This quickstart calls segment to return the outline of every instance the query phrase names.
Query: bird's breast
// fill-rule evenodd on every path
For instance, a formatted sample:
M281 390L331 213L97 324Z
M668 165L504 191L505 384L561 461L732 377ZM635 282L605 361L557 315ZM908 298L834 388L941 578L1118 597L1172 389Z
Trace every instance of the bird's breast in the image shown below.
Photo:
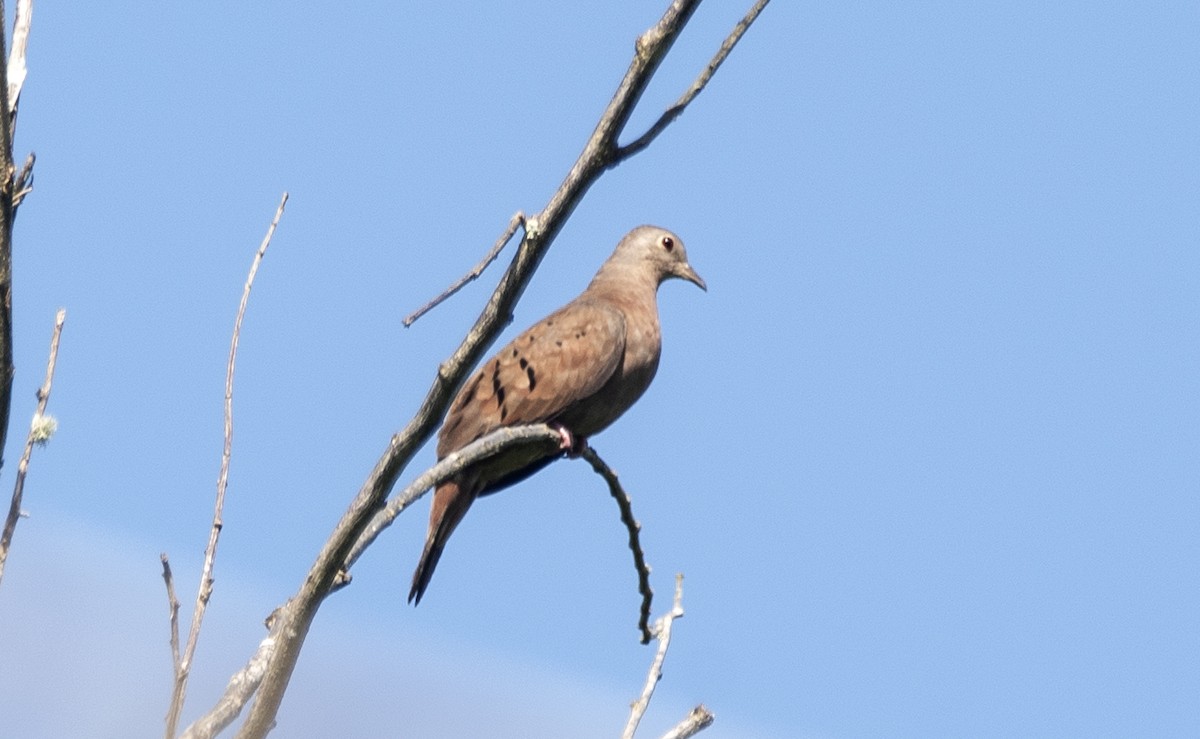
M622 361L617 370L595 395L568 410L558 420L575 433L585 438L598 433L613 423L641 397L650 385L657 371L661 354L661 335L656 311L652 305L651 310L633 311L625 309L626 339Z

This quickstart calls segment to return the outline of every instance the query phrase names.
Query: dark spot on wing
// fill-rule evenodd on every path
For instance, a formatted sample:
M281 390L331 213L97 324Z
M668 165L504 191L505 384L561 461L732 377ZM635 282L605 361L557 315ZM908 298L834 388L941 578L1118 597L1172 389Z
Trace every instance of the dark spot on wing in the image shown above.
M474 399L476 393L479 385L483 377L483 373L477 373L471 380L461 394L461 398L458 405L464 405Z
M504 390L501 384L499 375L500 371L500 364L498 360L493 367L492 380L493 393L497 398L498 404L503 405L504 399Z
M529 382L529 388L531 391L535 388L536 382L534 368L530 366L531 367L526 367L526 372Z
M519 359L519 364L522 370L526 369L528 365L528 361L524 358L523 357Z

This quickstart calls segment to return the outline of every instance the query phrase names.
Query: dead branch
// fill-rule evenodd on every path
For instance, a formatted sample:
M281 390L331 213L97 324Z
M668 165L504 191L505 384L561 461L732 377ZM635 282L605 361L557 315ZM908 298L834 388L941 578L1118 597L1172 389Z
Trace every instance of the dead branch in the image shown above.
M17 199L14 195L14 181L13 139L16 115L16 100L11 94L10 63L18 68L16 73L22 83L26 75L24 55L31 16L31 0L19 0L14 25L14 58L11 63L6 52L6 37L0 27L0 457L5 449L11 410L12 385L15 372L12 345L12 233ZM7 17L4 1L0 0L0 23ZM21 83L14 88L19 92Z
M3 531L0 535L0 580L3 576L4 567L17 523L21 515L21 506L24 485L34 445L45 445L57 427L57 421L45 414L51 391L62 329L65 321L66 309L60 309L57 313L53 330L44 382L37 392L38 404L33 417L23 453L19 463L9 511Z
M659 739L688 739L709 726L716 720L714 714L702 704L692 709L688 716Z
M11 52L8 61L6 74L8 109L10 113L10 125L14 130L20 94L27 75L26 60L28 41L31 24L32 0L18 0L15 13ZM4 8L0 4L0 11ZM0 18L5 17L0 13Z
M222 515L231 457L233 425L232 411L233 380L241 328L255 277L283 213L288 197L285 191L267 231L252 261L235 319L227 365L224 399L224 442L212 523L186 646L181 656L173 647L174 665L174 681L171 701L166 718L166 739L173 739L176 735L179 718L185 701L188 678L207 605L211 596L213 581L212 576L220 533L223 526ZM164 578L169 573L164 555ZM174 641L177 648L177 636L173 635ZM173 630L177 632L177 624L173 624ZM169 592L172 583L167 580Z
M173 576L167 554L163 553L159 556L163 567L163 577L167 593L169 612L170 642L173 667L177 669L180 662L180 647L178 623L178 617L180 606L175 590Z
M620 147L618 154L622 159L633 155L644 149L676 119L680 116L696 96L703 90L745 32L755 20L770 0L758 0L726 38L720 48L697 78L675 103L668 107L647 131L628 145Z
M557 430L545 424L524 426L501 428L483 437L457 452L450 454L433 467L423 473L396 495L392 496L385 507L373 516L370 522L350 551L335 584L338 589L351 581L349 570L365 550L395 519L398 515L423 496L427 491L478 461L488 458L511 446L527 443L544 447L550 453L558 448L561 438Z
M651 78L697 6L700 0L674 0L658 23L639 37L632 61L617 90L568 175L541 212L524 220L524 235L512 261L472 329L451 356L441 364L420 408L402 431L394 436L318 555L297 594L276 611L271 634L279 636L272 648L254 705L237 736L247 738L264 736L271 730L307 634L320 605L336 585L348 555L386 499L396 480L418 449L431 437L459 385L501 332L542 258L588 189L604 172L635 152L622 153L616 142ZM208 725L208 715L194 726ZM230 704L222 697L218 709Z
M543 424L498 429L445 458L421 474L393 499L387 508L378 512L346 561L337 583L339 588L349 582L349 569L362 551L394 520L395 516L431 488L457 474L467 467L517 447L526 446L540 447L547 453L557 449L561 438L557 430ZM257 689L278 646L287 637L289 601L267 620L268 636L263 639L251 660L230 681L224 694L215 708L184 731L182 739L200 739L214 736L233 722Z
M676 574L674 601L672 609L657 620L653 630L658 642L658 647L640 696L631 706L631 713L622 735L622 739L633 739L639 723L646 711L658 682L662 676L662 668L670 642L672 627L674 620L684 615L682 604L682 574Z
M652 605L653 593L650 582L651 569L645 560L644 553L640 543L640 524L634 517L631 498L620 484L617 474L599 456L591 446L586 446L581 455L592 467L595 472L603 477L609 486L610 493L617 503L619 508L622 522L627 528L629 539L629 547L632 553L639 580L639 592L642 597L638 627L642 634L641 643L648 644L653 636L648 624Z
M406 317L402 322L405 328L409 327L418 319L459 291L468 283L478 278L482 273L497 257L515 233L518 226L523 226L525 222L524 212L518 211L511 219L506 230L496 241L491 249L475 267L455 282L442 293Z

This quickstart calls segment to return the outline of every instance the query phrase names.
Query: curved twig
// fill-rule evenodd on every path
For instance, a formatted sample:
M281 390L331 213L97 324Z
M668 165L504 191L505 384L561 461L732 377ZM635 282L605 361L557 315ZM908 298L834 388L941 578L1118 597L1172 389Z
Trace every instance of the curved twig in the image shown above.
M642 597L638 627L641 632L641 644L648 644L653 637L649 624L653 593L650 583L651 568L646 562L639 536L641 525L634 517L631 498L621 485L615 471L610 468L591 446L585 446L581 455L592 467L595 472L603 477L608 485L610 493L617 503L619 508L622 522L626 526L629 537L629 547L633 555L635 567L638 573L639 591Z

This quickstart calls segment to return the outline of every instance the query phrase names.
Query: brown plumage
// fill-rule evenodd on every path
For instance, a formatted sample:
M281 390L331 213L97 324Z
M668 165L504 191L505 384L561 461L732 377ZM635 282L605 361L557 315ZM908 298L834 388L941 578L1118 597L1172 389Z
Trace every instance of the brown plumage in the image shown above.
M683 242L668 230L644 225L626 235L580 296L520 334L470 376L452 404L439 435L438 460L498 428L544 422L557 426L578 443L610 425L642 395L654 377L660 358L661 338L656 299L658 285L670 278L683 278L706 290L706 285L688 262ZM517 452L503 455L470 468L435 488L424 552L414 573L409 602L420 602L447 540L477 497L502 489L529 476L560 455L543 456Z

